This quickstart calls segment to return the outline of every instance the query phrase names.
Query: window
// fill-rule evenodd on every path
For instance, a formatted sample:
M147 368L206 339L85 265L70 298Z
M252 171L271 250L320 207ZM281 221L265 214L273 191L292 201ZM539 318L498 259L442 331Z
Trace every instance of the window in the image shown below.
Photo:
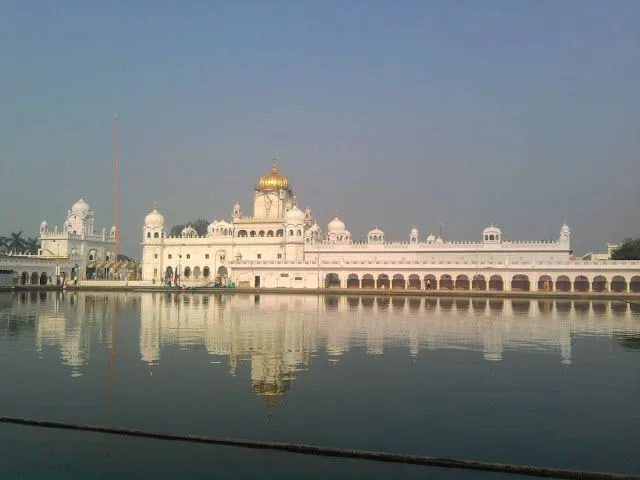
M278 259L281 259L282 258L282 254L280 253L278 253L277 256Z
M153 272L154 279L157 275L158 269L156 268L154 268L154 274Z
M158 254L156 254L158 253L154 254L154 259L157 259L158 258Z
M186 258L189 259L190 259L190 254L186 254Z
M157 232L154 233L154 238L159 238L159 233Z
M147 233L146 237L149 238L151 238L151 232L147 232Z
M205 259L209 259L209 254L205 254Z
M259 252L257 255L258 260L259 259L261 259L261 255Z
M168 254L168 259L172 259L172 254Z
M94 256L95 255L91 254L89 256L89 261L93 261L94 260Z

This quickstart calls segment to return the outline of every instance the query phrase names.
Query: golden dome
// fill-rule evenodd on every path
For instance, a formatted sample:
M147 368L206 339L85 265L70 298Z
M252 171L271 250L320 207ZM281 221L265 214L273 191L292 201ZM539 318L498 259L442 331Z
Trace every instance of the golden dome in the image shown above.
M271 171L267 174L261 177L258 184L258 189L261 191L270 191L282 189L288 189L288 179L279 173L276 167L276 162L274 157Z

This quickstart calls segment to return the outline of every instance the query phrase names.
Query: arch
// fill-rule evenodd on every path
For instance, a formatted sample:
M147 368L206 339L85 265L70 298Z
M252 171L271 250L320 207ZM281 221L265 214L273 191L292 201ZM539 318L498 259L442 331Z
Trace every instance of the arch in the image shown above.
M489 278L488 289L491 291L503 291L504 289L504 282L503 278L499 275L493 275Z
M629 284L629 291L633 293L640 293L640 276L635 276L631 277Z
M249 234L250 237L256 237L256 232L255 230L251 230Z
M224 266L219 266L217 270L217 276L219 276L222 278L227 278L228 276L228 271L226 267Z
M553 291L553 281L551 276L547 275L543 275L538 279L537 286L538 291L543 291L547 292L549 291Z
M394 289L405 289L406 285L405 277L401 274L396 274L392 277L391 284L391 288Z
M155 232L154 234L154 238L159 238L159 232Z
M300 237L301 235L302 237L302 232L299 228L296 233L296 236Z
M46 272L41 272L39 280L39 284L42 285L47 285L47 283L48 277Z
M597 292L607 292L608 290L608 283L606 277L605 277L601 275L598 275L593 278L591 286L592 291Z
M195 279L199 279L201 275L201 270L199 266L195 266L193 270L193 275Z
M486 291L487 289L487 282L485 276L480 274L476 274L472 279L471 289L474 290Z
M239 230L238 233L238 237L246 237L248 236L248 232L245 230Z
M434 274L428 274L424 276L424 281L425 289L428 290L435 290L438 288L438 284L437 279Z
M32 272L30 279L30 284L33 285L38 285L40 276L38 272Z
M523 274L517 274L512 277L511 282L511 291L530 291L530 281L528 276Z
M173 270L171 266L167 266L165 272L165 278L171 278L173 275Z
M586 276L582 275L579 275L575 277L573 284L573 290L577 292L588 292L590 288L590 284L589 280Z
M362 276L361 284L361 288L375 288L375 280L372 274L366 274Z
M283 237L284 235L284 230L282 229L278 229L276 232L276 237Z
M203 273L202 273L204 278L209 278L210 274L210 268L207 266L206 265L203 269Z
M417 289L417 290L421 289L421 285L420 276L416 274L410 274L408 278L408 288L413 289Z
M274 237L274 231L272 230L268 230L267 233L267 237Z
M327 288L339 288L340 286L340 279L338 274L336 273L328 273L325 277L324 287Z
M258 233L258 237L265 237L265 233L266 234L264 230L260 230Z
M293 229L289 229L288 234L288 236L293 236L294 234L294 233Z
M379 274L376 283L376 288L389 289L390 287L390 282L389 277L388 275L383 273L384 274Z
M349 288L360 288L360 281L358 275L354 273L352 273L348 275L346 287Z
M555 290L559 292L571 292L572 288L572 284L571 281L568 276L564 275L561 275L556 278L556 281Z
M146 237L147 238L151 238L151 232L147 232Z
M623 276L615 276L611 279L610 286L610 290L613 292L619 293L626 292L628 286L626 280Z
M455 280L455 289L458 290L470 290L470 284L468 276L464 274L458 274Z
M444 290L453 290L454 288L454 283L452 278L451 275L447 274L443 274L440 278L439 283L439 289Z
M191 275L191 267L187 266L184 269L183 274L185 278L189 278Z

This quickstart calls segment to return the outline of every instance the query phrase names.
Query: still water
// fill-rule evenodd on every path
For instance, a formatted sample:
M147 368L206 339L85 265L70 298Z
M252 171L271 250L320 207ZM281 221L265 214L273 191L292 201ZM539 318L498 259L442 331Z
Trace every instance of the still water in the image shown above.
M206 435L215 435L491 461L640 474L640 306L622 302L498 300L295 295L211 295L207 294L18 292L0 294L1 415ZM517 478L510 476L220 447L0 425L0 478L16 478L336 478Z

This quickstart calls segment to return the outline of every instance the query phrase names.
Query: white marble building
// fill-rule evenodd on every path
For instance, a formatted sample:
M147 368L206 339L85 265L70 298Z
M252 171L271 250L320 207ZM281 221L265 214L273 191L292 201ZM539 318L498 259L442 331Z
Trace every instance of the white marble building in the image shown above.
M509 241L504 239L501 229L493 225L487 226L476 241L449 241L432 234L422 237L415 226L410 228L406 241L387 241L383 231L376 227L369 232L364 242L355 242L344 221L337 217L328 223L326 233L314 222L311 209L300 210L287 178L279 172L274 159L272 170L260 178L254 192L252 215L244 215L239 204L233 205L230 221L218 220L210 224L206 235L200 237L193 228L186 227L179 237L168 237L164 218L156 208L146 216L143 231L143 279L160 283L161 278L178 278L182 285L206 285L215 281L232 282L242 287L293 288L449 289L480 290L640 291L640 262L579 262L571 259L570 230L566 224L560 228L557 241Z
M46 220L42 221L39 229L41 246L39 254L42 257L48 257L67 258L73 265L71 276L72 278L77 272L79 280L101 269L110 268L115 260L113 256L116 230L114 225L108 230L104 227L100 232L96 232L94 212L84 200L80 199L67 212L67 217L62 227L50 227Z

